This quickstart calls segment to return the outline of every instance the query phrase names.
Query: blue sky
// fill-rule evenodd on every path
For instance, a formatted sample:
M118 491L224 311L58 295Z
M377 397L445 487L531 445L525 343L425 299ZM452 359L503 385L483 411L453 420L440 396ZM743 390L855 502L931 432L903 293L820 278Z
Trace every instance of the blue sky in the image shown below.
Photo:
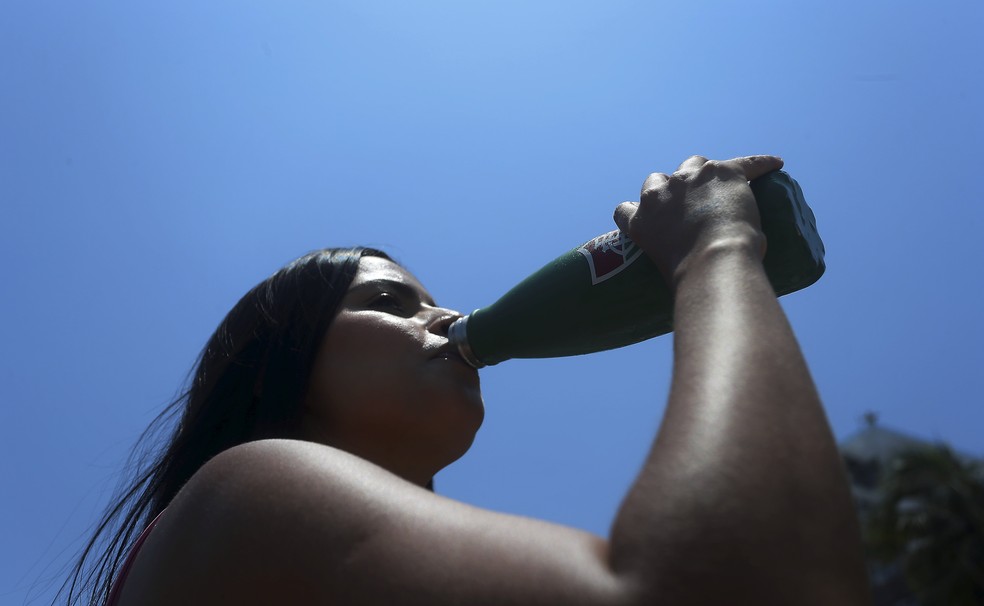
M828 272L815 286L783 299L840 440L858 429L862 413L874 409L887 426L983 456L981 274L984 221L979 183L984 79L979 68L984 7L980 2L827 2L804 6L773 2L358 2L8 2L0 25L0 247L4 279L0 352L4 392L0 416L0 471L6 494L0 532L0 604L49 601L54 577L105 505L135 437L178 389L212 329L245 291L297 255L326 246L368 244L388 250L417 274L439 303L467 311L483 306L556 255L612 228L611 211L622 200L634 200L647 173L671 171L691 153L719 159L758 152L782 155L814 210L827 250ZM488 419L470 454L436 478L439 492L482 506L550 519L604 534L655 433L668 389L672 339L665 337L621 350L578 358L509 362L482 372Z

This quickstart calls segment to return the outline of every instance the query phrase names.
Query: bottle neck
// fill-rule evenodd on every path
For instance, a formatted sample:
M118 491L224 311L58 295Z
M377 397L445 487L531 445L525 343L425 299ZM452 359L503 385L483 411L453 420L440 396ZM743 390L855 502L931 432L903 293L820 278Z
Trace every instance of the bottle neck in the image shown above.
M458 319L452 323L447 334L450 342L455 345L460 356L470 365L477 369L482 368L486 366L474 353L470 345L467 334L467 325L470 315Z

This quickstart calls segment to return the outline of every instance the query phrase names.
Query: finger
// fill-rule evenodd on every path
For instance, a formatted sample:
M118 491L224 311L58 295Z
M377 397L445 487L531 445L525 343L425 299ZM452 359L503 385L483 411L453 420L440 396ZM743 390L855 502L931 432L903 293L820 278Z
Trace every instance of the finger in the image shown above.
M664 183L669 179L667 175L663 173L652 173L645 180L641 191L644 196L647 191L654 190Z
M704 164L708 162L708 158L699 155L695 155L690 157L680 164L676 172L680 173L693 172L700 168Z
M617 226L623 233L627 233L630 219L633 217L638 208L639 204L638 202L623 202L616 207L614 214L614 219Z
M784 163L782 159L776 156L766 155L758 155L735 158L725 162L729 164L745 175L746 180L750 181L772 171L781 169Z

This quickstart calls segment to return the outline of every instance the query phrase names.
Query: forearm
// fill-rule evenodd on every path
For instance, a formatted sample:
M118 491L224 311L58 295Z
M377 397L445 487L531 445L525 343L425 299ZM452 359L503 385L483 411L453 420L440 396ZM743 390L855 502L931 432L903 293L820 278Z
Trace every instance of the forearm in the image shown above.
M756 255L749 248L724 246L695 259L677 285L675 315L675 361L671 393L661 428L647 461L618 516L612 534L612 565L644 579L646 575L663 583L661 596L704 586L709 598L769 600L805 602L801 591L831 591L830 595L815 594L818 603L844 603L865 598L866 585L857 524L840 458L805 361Z

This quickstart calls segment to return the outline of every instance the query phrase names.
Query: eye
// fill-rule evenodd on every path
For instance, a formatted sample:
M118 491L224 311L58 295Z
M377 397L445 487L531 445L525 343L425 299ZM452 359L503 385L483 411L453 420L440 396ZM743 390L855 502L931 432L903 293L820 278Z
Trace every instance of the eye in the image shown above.
M384 292L375 297L370 301L368 306L373 309L381 309L391 311L402 312L404 311L404 307L403 303L399 297L392 294Z

